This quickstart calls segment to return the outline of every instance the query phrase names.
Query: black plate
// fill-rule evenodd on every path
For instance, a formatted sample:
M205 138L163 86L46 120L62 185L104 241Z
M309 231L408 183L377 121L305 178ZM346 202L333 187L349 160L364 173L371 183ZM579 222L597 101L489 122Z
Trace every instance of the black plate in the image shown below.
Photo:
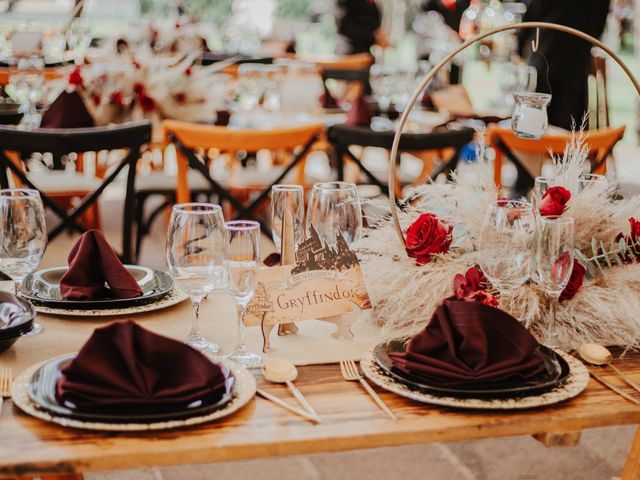
M186 419L192 417L207 415L225 406L232 398L235 379L230 369L222 365L223 373L226 379L226 392L220 400L214 403L194 402L183 409L151 413L133 412L128 413L75 411L67 405L60 404L55 397L56 384L61 376L61 370L63 366L74 358L75 354L55 359L45 364L36 371L31 379L28 388L29 397L38 407L55 415L85 421L94 421L108 423L131 423L140 422L147 423Z
M542 345L538 346L536 351L543 360L545 371L533 378L516 382L512 381L496 383L461 385L453 387L445 387L428 384L425 379L409 376L394 367L388 354L398 352L404 352L407 339L396 339L377 345L374 349L374 358L376 363L387 375L411 388L431 394L461 397L498 397L530 395L551 389L564 382L569 373L569 366L563 358L550 349Z
M10 293L0 291L0 337L13 336L17 335L27 327L32 322L35 317L35 311L29 303Z
M122 308L149 303L158 300L167 294L173 289L174 283L172 279L167 273L150 269L146 267L130 265L124 267L131 273L143 290L143 295L139 297L123 299L110 298L95 300L66 300L61 297L59 282L68 267L55 267L38 271L27 276L22 283L21 296L33 302L53 308L70 309L105 309Z

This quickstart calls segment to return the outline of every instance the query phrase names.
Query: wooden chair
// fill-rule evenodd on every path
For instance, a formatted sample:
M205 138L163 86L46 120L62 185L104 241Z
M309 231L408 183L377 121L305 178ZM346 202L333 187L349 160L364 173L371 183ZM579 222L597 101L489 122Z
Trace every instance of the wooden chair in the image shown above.
M206 179L210 187L210 193L217 195L221 203L226 202L233 210L236 218L255 217L255 210L268 195L272 186L284 180L295 169L295 184L305 184L304 166L307 155L324 130L323 124L311 124L299 127L270 130L235 130L224 127L211 126L171 120L162 123L163 134L166 144L173 143L176 147L178 166L176 200L180 203L190 201L191 197L188 173L190 168L197 171ZM221 180L212 178L207 164L195 154L195 149L216 149L220 152L227 154L233 163L237 152L242 151L253 153L262 150L276 151L283 150L292 151L293 155L289 163L280 167L273 167L271 171L262 175L262 180L239 183L232 176L224 185ZM239 186L241 190L252 189L260 191L253 199L245 203L232 191ZM271 233L262 221L258 218L265 233Z
M57 79L63 77L66 72L65 67L47 67L44 71L44 77L46 81ZM11 73L11 69L7 67L0 67L0 86L4 87L9 84L9 81Z
M341 69L348 70L367 70L371 65L373 61L373 57L367 53L361 53L357 54L345 55L340 56L338 55L316 56L298 58L303 61L315 64L320 70L328 69L333 70Z
M515 189L517 194L526 194L533 186L534 180L517 156L516 152L547 155L562 155L567 144L571 139L571 133L556 135L545 135L539 140L521 139L510 129L492 127L486 132L487 144L495 149L496 154L494 162L494 180L499 189L502 185L502 170L503 160L505 156L512 161L518 171L518 178ZM606 174L606 162L616 144L624 136L625 126L616 128L595 130L585 132L591 160L591 173Z
M406 133L401 136L399 151L416 153L419 157L424 159L423 154L427 152L450 150L448 157L432 172L430 162L424 161L422 173L411 183L416 184L422 183L430 178L434 179L442 173L451 171L456 168L460 152L464 146L473 140L474 132L473 128L463 128L455 130L438 131L429 133ZM337 159L338 180L344 180L345 159L354 163L372 184L376 185L388 196L389 187L364 166L361 160L356 157L350 150L350 146L375 147L391 150L395 132L391 131L378 132L362 127L354 127L346 125L333 125L328 129L327 136L335 151ZM397 194L400 194L400 180L394 187Z
M10 185L9 171L14 185L38 190L41 194L44 206L52 211L59 219L58 223L48 230L48 236L51 241L66 229L82 233L88 229L80 220L81 216L96 206L99 199L106 188L113 183L123 170L128 167L124 205L123 222L122 261L130 263L134 260L133 256L131 235L135 200L133 194L137 162L140 156L141 147L151 140L151 123L146 121L117 126L74 129L42 129L31 131L18 130L14 127L0 126L0 186L7 189ZM91 183L91 187L74 185L74 176L70 180L60 175L53 175L63 171L55 171L41 177L41 181L35 183L29 171L29 163L33 154L47 152L55 156L61 157L70 153L97 152L105 150L109 151L122 150L127 153L121 159L104 172L103 178ZM61 205L56 196L61 193L82 198L78 204L68 209ZM54 187L53 182L61 184Z

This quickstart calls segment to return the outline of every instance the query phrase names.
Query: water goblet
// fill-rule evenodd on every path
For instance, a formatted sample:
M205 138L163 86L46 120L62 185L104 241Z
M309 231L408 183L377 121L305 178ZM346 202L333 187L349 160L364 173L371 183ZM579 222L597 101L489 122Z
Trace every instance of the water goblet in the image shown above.
M245 341L245 330L244 319L247 307L257 288L260 256L259 250L260 238L260 226L258 222L238 220L226 222L226 264L229 281L229 290L235 299L237 310L238 333L236 345L233 352L226 357L237 363L250 368L260 366L262 362L261 356L248 350Z
M560 295L569 282L574 264L574 238L575 230L573 218L562 216L549 216L540 218L540 225L536 258L536 268L539 284L544 290L550 301L550 322L548 332L544 342L548 347L559 347L560 343L557 334L553 330L556 323L556 313Z
M227 277L224 260L225 231L223 214L220 205L202 203L186 203L173 206L168 232L166 253L169 272L178 287L190 297L195 314L190 332L184 343L204 353L215 354L220 350L220 346L207 340L200 330L199 323L199 310L202 299L214 290L220 290L227 287Z
M336 246L338 234L342 236L348 245L359 239L362 233L363 225L361 204L355 184L346 182L325 182L317 183L313 186L307 210L306 225L307 237L311 236L312 227L322 241L326 244Z
M0 220L2 224L0 231L0 269L14 280L16 295L20 292L22 282L25 277L36 270L45 250L47 241L47 233L43 206L40 194L37 190L21 189L2 189L0 193ZM29 334L34 335L42 331L42 325L34 321L33 327Z
M304 239L304 190L302 186L298 185L274 185L272 188L272 197L271 201L272 211L272 238L279 254L281 247L281 239L283 219L286 211L291 212L293 218L294 240L296 251L298 246Z

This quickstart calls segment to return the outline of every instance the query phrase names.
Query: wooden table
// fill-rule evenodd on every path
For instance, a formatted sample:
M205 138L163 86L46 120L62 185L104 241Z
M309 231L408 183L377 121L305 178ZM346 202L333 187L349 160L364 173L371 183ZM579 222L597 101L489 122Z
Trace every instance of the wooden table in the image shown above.
M592 381L585 392L575 399L553 407L510 413L455 411L421 404L381 391L384 400L398 415L399 421L390 420L376 407L358 384L342 380L337 365L301 367L298 384L324 421L315 426L259 398L228 419L196 428L147 434L124 434L100 433L66 429L24 415L7 401L0 417L0 478L27 476L39 474L76 474L90 471L210 462L402 445L477 439L505 436L532 434L549 444L578 439L580 429L612 425L640 423L640 408ZM640 433L636 435L622 478L627 480L640 478ZM630 354L619 362L619 367L640 382L640 355ZM292 402L283 386L266 385L259 377L261 387ZM623 385L614 375L605 376L617 385Z

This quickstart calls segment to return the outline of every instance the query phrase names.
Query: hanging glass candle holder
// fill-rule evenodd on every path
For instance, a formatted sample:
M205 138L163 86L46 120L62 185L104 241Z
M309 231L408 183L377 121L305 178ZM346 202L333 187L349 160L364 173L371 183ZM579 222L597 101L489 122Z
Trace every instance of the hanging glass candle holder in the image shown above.
M511 122L511 126L514 133L519 137L529 139L540 139L546 131L548 124L547 107L552 98L551 94L531 92L517 92L513 94L515 102L515 107Z

